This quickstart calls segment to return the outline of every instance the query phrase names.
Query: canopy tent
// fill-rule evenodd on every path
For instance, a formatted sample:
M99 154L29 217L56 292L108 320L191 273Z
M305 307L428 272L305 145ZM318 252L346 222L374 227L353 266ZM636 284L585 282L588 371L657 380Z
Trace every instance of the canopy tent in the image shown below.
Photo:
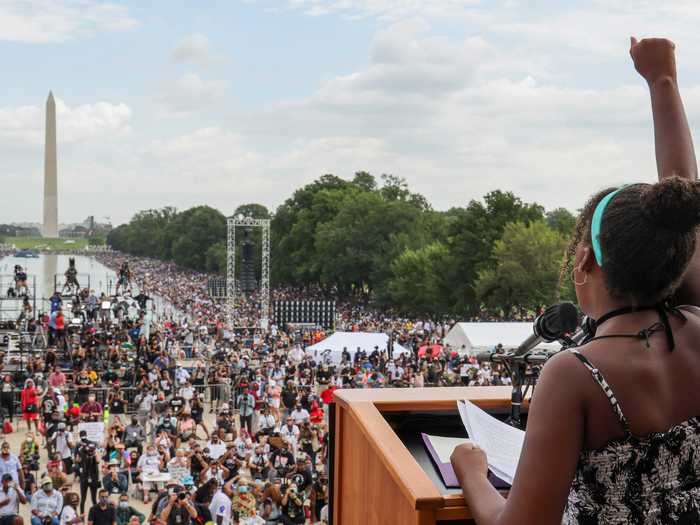
M454 325L445 338L444 343L460 353L474 353L493 349L499 342L506 349L512 349L517 347L524 341L533 334L533 323L529 322L461 322ZM558 342L552 343L542 343L537 346L537 349L558 350L561 346Z
M326 352L329 360L336 365L341 362L343 349L346 348L353 359L358 349L364 350L369 356L377 346L380 351L386 351L388 346L389 338L387 334L383 333L353 332L335 332L330 336L323 340L306 348L306 353L312 357L317 362L324 359ZM393 359L402 354L409 354L408 350L397 343L393 344Z

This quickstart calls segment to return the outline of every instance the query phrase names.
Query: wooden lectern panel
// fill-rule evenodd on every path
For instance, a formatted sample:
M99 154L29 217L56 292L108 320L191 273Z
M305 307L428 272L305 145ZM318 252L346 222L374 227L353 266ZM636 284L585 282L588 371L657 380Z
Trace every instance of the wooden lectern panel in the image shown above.
M381 412L437 412L454 411L458 400L469 399L485 409L504 409L510 406L510 387L456 387L448 388L358 390L340 390L335 392L335 446L333 492L333 525L380 525L413 524L417 525L470 523L471 516L462 495L442 493L415 459L385 419Z

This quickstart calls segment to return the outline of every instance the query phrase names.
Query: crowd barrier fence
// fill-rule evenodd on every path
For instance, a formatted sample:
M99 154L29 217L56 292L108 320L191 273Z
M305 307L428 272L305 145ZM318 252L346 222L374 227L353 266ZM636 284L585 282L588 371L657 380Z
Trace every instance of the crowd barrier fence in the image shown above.
M234 395L231 386L226 384L201 384L192 386L203 398L206 409L213 401L226 402L232 402ZM69 404L76 402L80 404L87 400L87 395L94 395L97 402L106 407L110 393L116 390L111 387L102 386L88 389L87 394L83 394L85 399L79 398L77 388L61 389L61 393ZM12 415L16 417L21 415L21 396L22 390L16 388L9 392L0 392L0 409L6 418L9 414L10 402L12 407ZM137 410L135 398L142 389L137 387L131 386L127 387L120 387L119 391L123 393L123 398L126 402L126 415L135 414Z

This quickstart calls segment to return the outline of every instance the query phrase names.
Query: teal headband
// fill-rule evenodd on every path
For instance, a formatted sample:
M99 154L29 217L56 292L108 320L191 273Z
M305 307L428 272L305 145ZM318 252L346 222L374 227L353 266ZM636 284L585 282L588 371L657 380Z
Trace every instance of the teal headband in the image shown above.
M627 185L623 185L617 189L607 194L597 205L594 211L591 221L591 238L594 255L597 263L601 268L603 265L603 259L602 250L600 242L600 233L603 215L606 208L610 202L620 191L624 189Z

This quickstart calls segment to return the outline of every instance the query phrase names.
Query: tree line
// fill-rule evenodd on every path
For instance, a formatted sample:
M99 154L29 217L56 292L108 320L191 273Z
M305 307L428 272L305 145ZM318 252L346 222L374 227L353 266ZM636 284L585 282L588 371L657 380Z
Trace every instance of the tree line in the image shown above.
M272 213L259 203L239 206L232 215L271 219L271 277L273 286L319 289L330 296L367 302L405 315L456 316L461 318L485 312L507 316L536 309L573 294L567 278L561 287L558 280L564 255L576 218L563 207L546 212L538 203L526 203L512 193L496 190L464 206L442 211L434 210L422 195L411 192L403 178L383 174L379 180L367 172L359 172L350 180L327 174L297 190ZM204 272L226 273L226 215L208 206L197 206L180 212L171 207L141 211L111 232L107 240L112 248L131 254L173 261L182 266ZM259 229L249 233L256 246L256 261L258 276L260 271Z

